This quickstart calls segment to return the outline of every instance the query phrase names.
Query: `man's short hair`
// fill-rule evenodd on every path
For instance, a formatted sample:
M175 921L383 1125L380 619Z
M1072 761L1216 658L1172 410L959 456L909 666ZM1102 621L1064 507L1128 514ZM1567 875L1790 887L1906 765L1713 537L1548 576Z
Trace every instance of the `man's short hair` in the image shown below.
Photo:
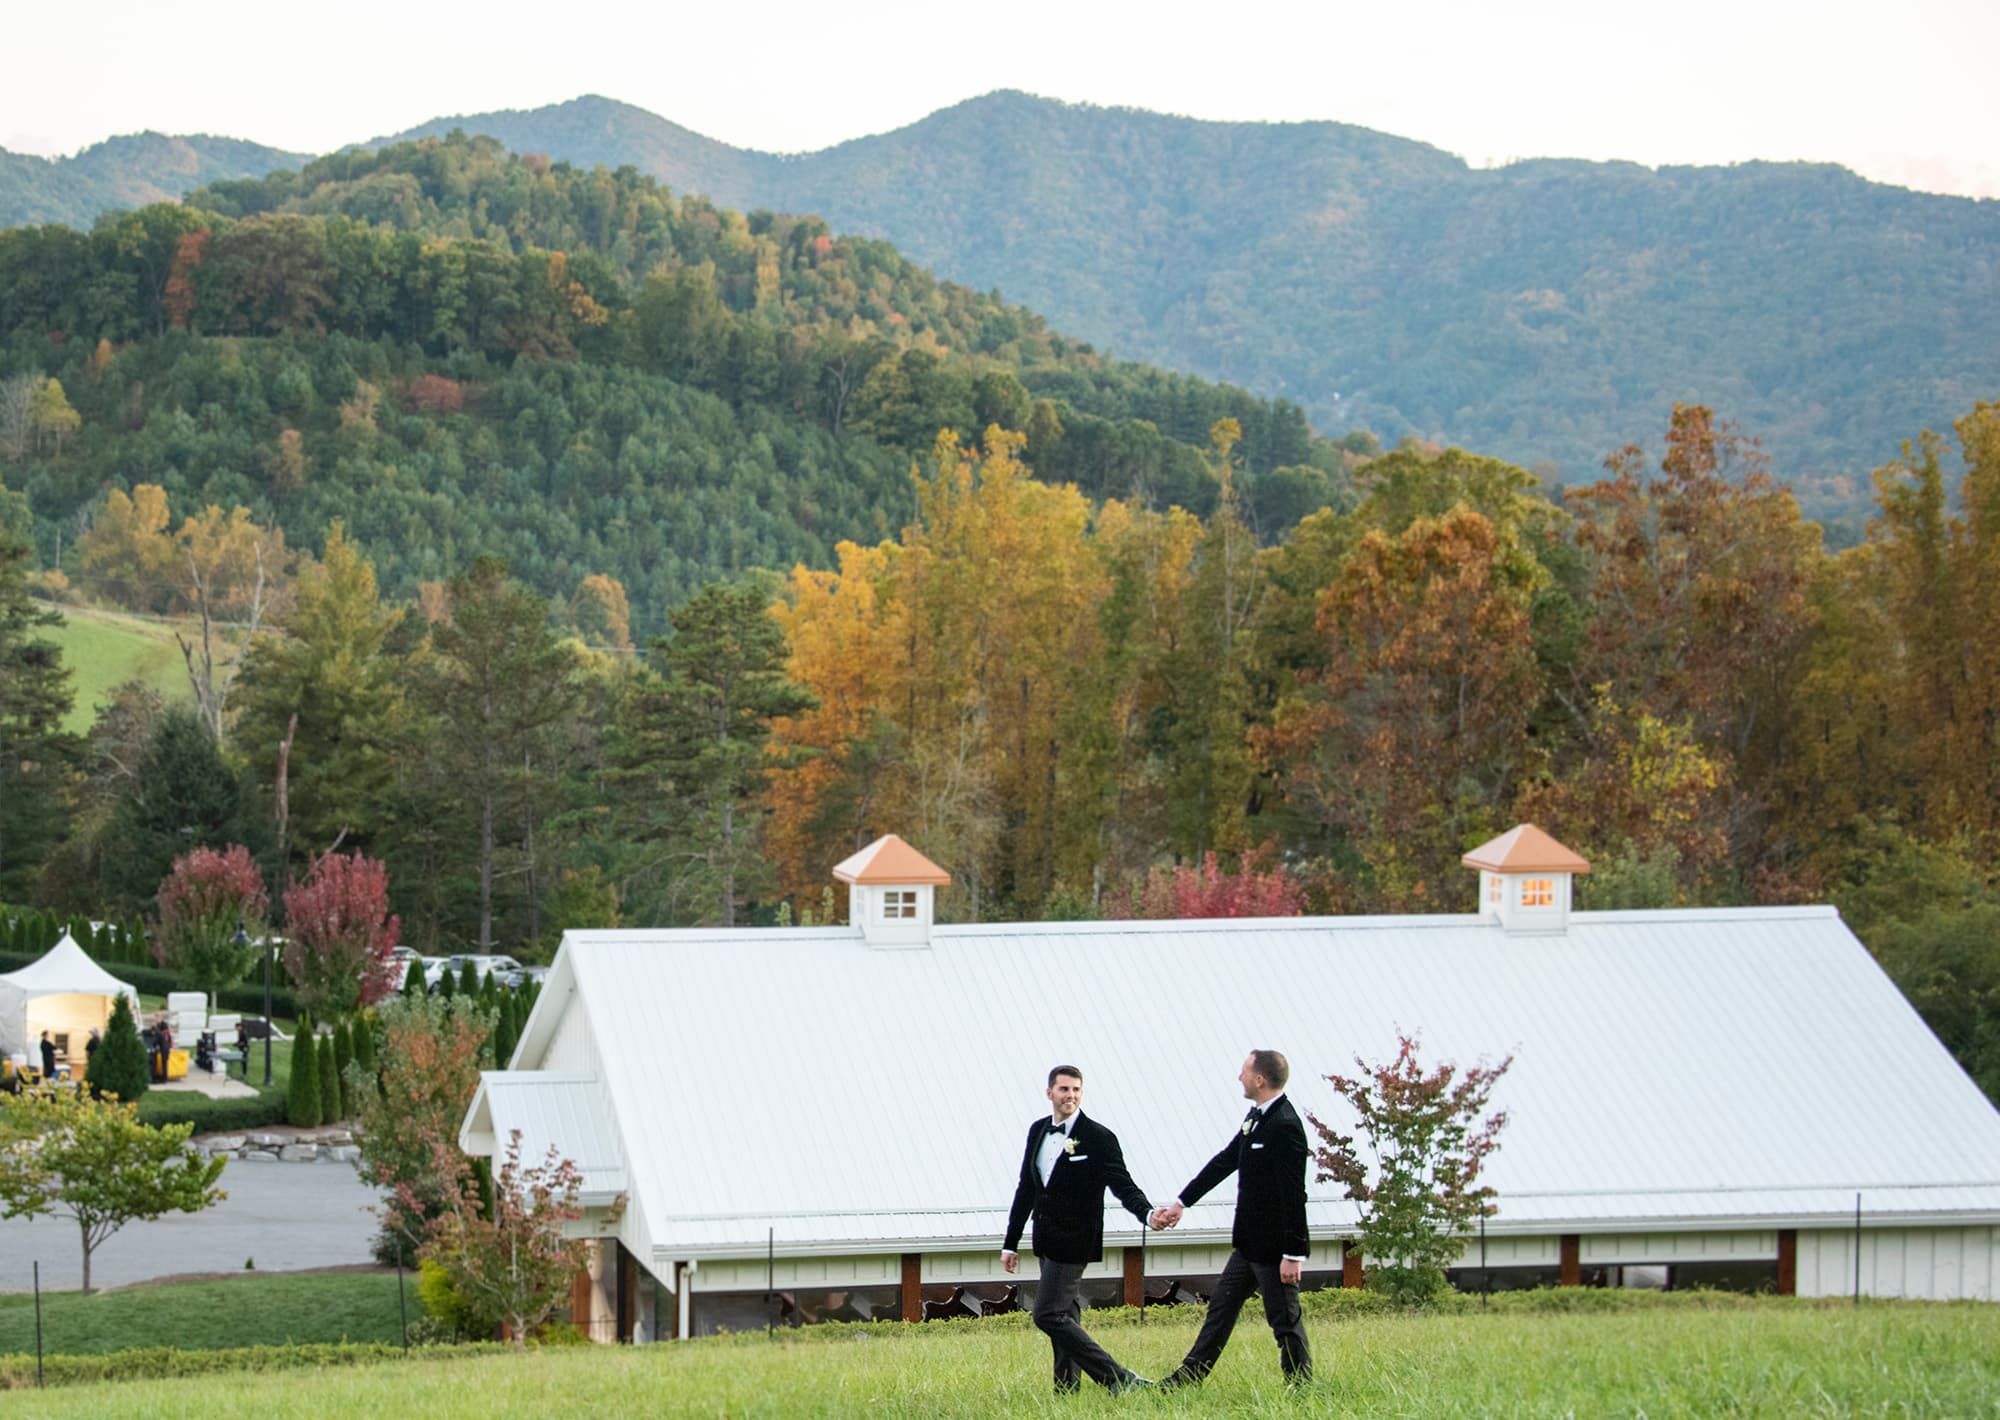
M1052 1088L1059 1076L1070 1076L1077 1080L1080 1085L1083 1080L1083 1075L1079 1067L1072 1065L1064 1064L1051 1068L1048 1077L1048 1088Z
M1289 1075L1289 1067L1285 1056L1276 1050L1266 1049L1256 1049L1251 1052L1252 1069L1264 1078L1271 1088L1282 1090L1286 1086Z

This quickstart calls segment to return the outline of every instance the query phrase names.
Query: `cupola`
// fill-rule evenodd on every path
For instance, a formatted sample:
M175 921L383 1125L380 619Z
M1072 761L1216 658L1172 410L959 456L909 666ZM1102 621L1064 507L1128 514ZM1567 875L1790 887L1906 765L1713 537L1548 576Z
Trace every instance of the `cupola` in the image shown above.
M883 836L835 866L832 876L850 886L850 922L861 928L868 946L882 948L927 948L934 919L934 889L950 882L950 875L894 834Z
M1532 824L1521 824L1462 856L1462 864L1480 871L1480 914L1495 919L1510 933L1564 933L1572 901L1572 877L1591 871L1589 863Z

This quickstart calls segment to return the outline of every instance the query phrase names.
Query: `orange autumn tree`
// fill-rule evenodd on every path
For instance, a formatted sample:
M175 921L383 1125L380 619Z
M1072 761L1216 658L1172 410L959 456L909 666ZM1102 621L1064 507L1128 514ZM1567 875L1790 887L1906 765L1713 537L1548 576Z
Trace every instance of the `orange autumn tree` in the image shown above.
M1703 406L1676 405L1657 475L1647 475L1636 445L1607 461L1610 478L1566 494L1587 568L1590 621L1566 691L1586 732L1585 757L1615 761L1630 745L1631 726L1591 715L1584 705L1603 687L1620 707L1665 726L1685 726L1694 747L1717 768L1719 788L1702 812L1733 848L1767 841L1766 826L1779 797L1796 672L1814 626L1810 590L1822 560L1818 529L1802 520L1794 497L1775 482L1762 452ZM1570 830L1576 838L1600 848L1611 847L1603 830ZM1753 877L1766 865L1740 860L1735 867Z
M1532 560L1512 557L1492 521L1462 506L1439 518L1418 518L1398 537L1376 530L1365 535L1318 600L1315 627L1327 650L1324 670L1306 670L1255 740L1294 811L1316 823L1367 869L1347 890L1351 907L1409 910L1464 880L1457 861L1465 846L1506 825L1519 784L1536 763L1528 728L1542 687L1531 638L1529 605L1540 571Z

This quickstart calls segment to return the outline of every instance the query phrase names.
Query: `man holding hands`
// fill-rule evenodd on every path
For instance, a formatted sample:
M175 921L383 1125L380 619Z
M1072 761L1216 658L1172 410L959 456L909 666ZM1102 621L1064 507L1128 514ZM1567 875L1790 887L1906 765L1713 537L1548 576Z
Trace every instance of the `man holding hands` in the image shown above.
M1145 1223L1150 1205L1126 1169L1116 1135L1081 1113L1082 1075L1076 1066L1060 1065L1049 1071L1047 1094L1052 1111L1030 1127L1002 1251L1002 1266L1011 1274L1018 1265L1018 1242L1031 1215L1033 1220L1033 1247L1041 1266L1032 1316L1052 1344L1055 1387L1059 1394L1077 1391L1084 1373L1114 1393L1150 1383L1114 1361L1082 1328L1079 1283L1087 1265L1103 1257L1103 1194L1108 1187L1120 1203Z
M1236 1135L1188 1184L1173 1203L1155 1209L1149 1221L1156 1228L1177 1225L1187 1205L1197 1201L1234 1171L1238 1176L1238 1195L1230 1253L1198 1336L1179 1368L1160 1383L1164 1388L1200 1383L1214 1367L1252 1290L1260 1293L1288 1383L1310 1380L1311 1360L1297 1290L1309 1249L1305 1204L1305 1174L1309 1153L1303 1122L1283 1093L1290 1072L1285 1056L1274 1050L1254 1050L1245 1061L1238 1078L1252 1106Z

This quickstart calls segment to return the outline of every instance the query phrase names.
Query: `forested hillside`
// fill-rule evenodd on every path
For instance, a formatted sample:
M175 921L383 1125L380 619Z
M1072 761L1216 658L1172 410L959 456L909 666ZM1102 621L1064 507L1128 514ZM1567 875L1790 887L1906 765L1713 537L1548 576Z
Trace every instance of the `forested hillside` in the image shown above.
M1914 427L1940 427L1969 401L2000 390L2000 349L1985 332L2000 303L2000 205L1872 185L1840 167L1784 164L1648 169L1631 164L1533 160L1483 172L1427 145L1345 125L1217 123L996 93L938 113L906 128L794 158L741 152L607 99L439 120L416 131L492 131L515 149L653 171L678 190L709 193L725 204L819 213L837 230L887 236L913 258L972 285L996 287L1074 333L1132 357L1297 400L1321 428L1444 439L1579 479L1678 400L1729 408L1820 508L1866 500L1865 472Z
M201 190L182 208L157 206L111 219L89 235L55 225L0 233L0 309L13 377L52 379L75 427L38 435L25 411L10 444L45 556L80 532L108 488L158 484L178 510L246 504L312 547L336 518L373 551L386 586L404 597L483 553L499 555L546 596L569 597L585 575L612 575L629 590L641 636L662 629L665 610L709 578L753 567L827 562L837 540L893 534L913 510L907 470L944 427L971 438L991 423L1029 430L1041 475L1107 494L1209 509L1216 493L1198 454L1216 418L1240 422L1251 518L1269 537L1322 504L1341 501L1355 454L1314 437L1296 406L1099 357L1027 312L937 280L881 242L835 240L817 220L738 214L668 194L649 179L512 159L489 140L458 139L322 159L304 171Z

